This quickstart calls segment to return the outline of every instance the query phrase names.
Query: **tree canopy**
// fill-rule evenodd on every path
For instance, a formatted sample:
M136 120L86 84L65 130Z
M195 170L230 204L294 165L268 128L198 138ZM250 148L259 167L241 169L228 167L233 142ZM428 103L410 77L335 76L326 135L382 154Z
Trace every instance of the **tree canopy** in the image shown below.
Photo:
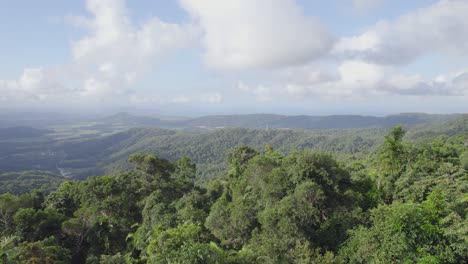
M0 259L5 263L451 263L468 262L468 182L466 133L433 137L421 143L414 143L404 140L405 130L397 125L386 138L373 156L338 161L332 154L306 149L285 154L269 145L262 152L247 145L239 145L225 154L228 169L219 176L203 185L196 184L197 164L187 157L172 162L153 154L135 153L127 159L133 170L79 181L66 180L53 192L34 191L20 195L6 194L0 195Z

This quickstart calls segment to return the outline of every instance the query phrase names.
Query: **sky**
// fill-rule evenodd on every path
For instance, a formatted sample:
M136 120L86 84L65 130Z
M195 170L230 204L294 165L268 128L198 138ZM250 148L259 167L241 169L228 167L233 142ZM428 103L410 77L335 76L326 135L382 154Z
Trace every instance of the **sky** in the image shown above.
M443 113L468 112L468 0L332 0L328 1L298 0L95 0L72 1L52 0L0 0L0 109L75 112L145 111L169 115L184 115L268 113L321 115L334 114L356 114L379 115L407 112Z

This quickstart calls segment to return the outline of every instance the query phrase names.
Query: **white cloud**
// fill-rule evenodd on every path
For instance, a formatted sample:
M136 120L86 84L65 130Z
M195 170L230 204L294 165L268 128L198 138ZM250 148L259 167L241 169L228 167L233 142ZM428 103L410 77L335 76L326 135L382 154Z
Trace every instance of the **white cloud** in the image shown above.
M426 54L439 53L449 55L464 56L468 55L468 1L462 0L441 0L425 8L420 8L400 17L393 21L382 21L374 25L358 36L342 38L335 46L334 51L336 55L340 56L364 59L383 64L407 64Z
M83 90L80 94L84 96L97 97L102 97L111 94L112 90L112 88L108 82L104 81L100 81L93 78L90 78L84 81Z
M80 25L89 31L88 35L73 43L72 49L75 60L81 62L89 62L99 64L113 64L114 67L140 67L152 62L162 56L173 51L187 46L191 44L196 33L195 27L188 25L183 25L163 22L159 18L154 17L136 26L130 22L124 0L87 0L87 7L92 15L91 17L75 17L71 20L78 21L75 25Z
M338 71L341 77L341 82L346 85L353 86L360 86L364 88L371 87L375 85L383 79L385 73L385 69L379 65L357 60L352 60L348 61L343 61L339 67L338 66Z
M325 29L316 19L306 16L294 0L258 0L254 1L248 0L180 0L182 7L200 24L204 32L203 43L205 50L204 59L209 66L219 69L243 69L281 66L306 62L327 54L331 44L331 39Z
M171 102L177 104L182 104L189 103L191 100L191 98L187 96L183 95L178 95L180 96L177 96L173 98L172 98Z
M367 12L372 10L378 7L383 4L384 0L351 0L351 2L353 6L357 11L362 12Z
M359 60L346 60L337 66L336 73L329 73L319 70L317 66L312 65L299 68L294 71L294 67L290 69L284 84L284 92L288 95L295 97L316 96L357 96L365 94L375 93L375 91L386 75L387 69L379 65Z
M252 95L254 96L256 100L260 102L264 102L271 101L273 98L273 93L272 89L263 85L259 85L252 87L248 85L241 81L239 81L237 85L237 88L247 94Z
M376 32L370 31L362 34L362 35L351 37L347 37L343 38L338 42L336 44L333 50L333 52L338 54L348 52L350 51L355 52L364 52L368 51L373 52L377 52L380 44L381 46L381 38Z
M18 88L19 88L26 91L32 91L40 89L41 86L44 79L43 71L40 67L35 69L25 69L22 76L20 78L18 82Z
M304 84L308 85L316 83L320 83L332 81L337 79L338 77L329 73L325 72L320 66L313 64L305 64L307 65L295 66L286 68L279 71L278 75L288 82L293 82L297 84Z
M251 91L251 89L248 85L243 82L239 81L237 84L237 88L241 90L242 91L247 93Z
M47 70L40 68L26 68L17 80L0 80L0 92L2 93L2 97L6 98L17 99L25 98L37 100L41 100L66 94L73 92L66 87L64 87L59 83L59 79L57 76L61 73L51 69Z
M390 67L368 62L357 60L344 61L337 67L338 77L335 79L324 79L318 82L314 80L306 83L304 78L292 79L288 79L284 84L283 89L286 94L293 97L320 96L337 96L341 97L354 96L365 96L381 94L385 95L438 96L468 96L468 70L464 70L449 74L440 75L432 79L425 79L421 76L417 74L406 74L401 72L395 67Z
M129 96L129 101L134 104L137 105L149 105L147 104L154 105L161 105L167 102L167 101L163 99L160 95L156 94L147 93L141 94L143 93L137 93Z
M219 92L180 91L183 95L164 93L160 98L158 89L146 90L136 90L138 78L169 54L178 50L195 45L200 39L203 46L203 58L210 67L222 70L268 69L264 71L254 71L255 77L244 72L221 76L223 85L233 79L248 79L249 83L238 82L237 88L247 98L252 98L259 102L281 99L284 94L299 98L310 96L365 96L379 94L408 95L466 96L468 88L468 70L445 74L429 79L417 74L406 74L400 66L414 61L427 54L444 53L466 58L468 53L468 1L458 0L442 0L430 6L415 10L392 21L383 21L371 26L358 35L345 37L335 44L332 38L316 19L305 15L295 0L178 0L193 19L193 24L181 24L164 22L155 17L136 23L131 19L124 0L87 0L88 17L69 17L69 21L84 30L84 35L71 43L71 58L68 64L52 68L26 68L20 77L10 80L0 80L0 99L7 102L9 98L43 100L54 98L58 101L77 100L82 96L86 102L94 98L108 98L136 103L159 104L175 104L194 103L217 104L234 99L226 98ZM350 0L356 9L367 9L375 7L384 0ZM269 85L263 84L267 76ZM252 84L253 79L261 84Z
M429 95L436 95L459 96L468 96L468 69L462 70L456 72L438 76L430 81L422 81L416 84L414 84L412 88L408 89L410 94Z
M138 25L134 25L129 18L127 9L123 0L87 0L87 7L92 15L91 17L71 17L74 24L82 26L90 33L72 44L72 50L75 63L82 65L96 65L99 70L89 73L89 78L100 80L101 85L97 86L107 90L109 86L117 88L130 83L149 66L168 54L174 51L191 45L197 33L195 27L188 25L183 25L163 22L157 17L151 18Z
M69 63L60 67L44 69L25 69L23 75L16 80L0 81L0 90L5 94L9 91L10 96L40 99L48 98L54 96L73 94L70 99L76 100L80 97L94 97L92 98L127 95L134 89L132 85L135 79L142 74L150 67L172 52L189 46L193 43L197 33L196 27L189 25L166 23L155 16L138 24L132 23L124 0L87 0L86 6L91 15L86 17L71 16L67 18L74 25L83 28L86 32L84 36L77 40L72 42L71 49L73 57Z
M286 84L285 86L285 90L286 94L287 94L294 97L303 97L309 95L309 94L311 91L308 87L304 85L292 84Z
M223 100L223 98L221 94L219 93L205 93L207 94L202 94L200 98L200 101L204 103L214 104L218 104L222 102Z
M255 95L258 101L262 102L271 101L272 99L272 97L271 92L272 94L271 88L266 87L262 85L258 85L253 91L254 96Z
M391 76L390 76L387 81L389 85L395 89L402 90L409 90L417 86L423 82L424 82L422 76L415 74L408 75L402 74L395 74Z

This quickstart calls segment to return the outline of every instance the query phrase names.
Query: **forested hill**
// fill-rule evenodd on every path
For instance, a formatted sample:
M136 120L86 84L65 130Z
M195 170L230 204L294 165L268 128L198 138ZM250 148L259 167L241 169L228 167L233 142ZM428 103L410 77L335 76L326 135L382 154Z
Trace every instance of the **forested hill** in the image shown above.
M390 130L385 128L364 129L328 130L314 130L248 129L242 128L220 129L207 131L189 132L178 130L164 129L138 128L100 138L63 144L59 144L55 150L68 153L60 166L71 168L77 178L82 178L94 174L117 171L129 168L125 161L127 156L135 152L153 153L165 159L176 160L184 156L190 157L199 167L197 180L203 180L214 177L220 172L225 169L224 156L227 151L239 144L247 144L260 152L266 144L284 153L288 153L293 150L311 149L333 153L339 157L365 156L383 141L383 136ZM433 123L427 126L425 124L408 127L408 139L422 141L425 137L429 140L438 135L468 134L468 115L464 115L444 123Z
M268 114L226 115L212 115L193 118L181 117L168 117L156 115L141 115L123 112L112 115L96 117L86 116L78 116L48 113L0 113L0 128L5 128L17 126L40 128L45 128L65 126L71 127L87 126L96 129L101 129L112 131L138 127L183 128L214 129L215 128L264 128L337 129L360 128L389 128L400 124L407 125L424 124L438 122L444 122L459 117L459 114L453 114L441 115L417 113L406 113L381 117L356 115L343 115L315 116L303 115L295 116Z
M132 166L131 170L110 175L89 178L83 181L66 181L55 191L48 195L38 190L19 196L8 194L0 195L0 263L74 263L93 264L132 263L138 264L169 263L243 264L382 263L468 263L468 148L466 132L455 133L450 136L426 136L420 143L404 140L405 131L400 125L384 134L373 155L341 162L332 155L308 149L284 154L267 145L261 152L246 145L240 145L230 150L225 157L228 168L215 179L202 186L194 185L198 165L186 157L171 162L152 154L137 153L129 156L128 161ZM119 133L114 139L125 136Z
M314 129L337 129L360 128L389 128L401 124L406 125L410 125L435 122L447 121L459 116L457 115L439 115L417 114L408 114L392 115L384 117L380 117L353 115L312 116L300 115L302 116L289 116L260 114L254 115L229 115L207 116L193 119L178 123L179 126L192 127L232 127L255 128L291 128Z
M17 127L0 128L0 140L6 140L20 138L33 138L38 137L52 133L54 131L43 129L38 129L30 127L25 127L19 126Z
M269 145L285 153L310 148L320 151L332 152L338 155L364 154L381 142L387 129L329 130L325 131L295 130L275 130L235 128L209 131L187 132L175 130L146 128L135 128L127 131L108 136L95 139L59 144L55 147L55 151L66 153L66 157L61 161L60 166L67 168L78 178L86 178L87 176L123 170L129 168L126 160L127 156L135 152L153 153L165 159L174 160L187 156L197 163L199 176L197 180L203 181L207 178L212 178L226 168L224 161L225 153L230 149L240 144L246 144L259 151L263 149L265 145Z
M406 136L407 138L419 141L439 135L445 135L449 136L461 133L468 133L468 114L464 114L457 117L457 118L441 123L436 122L432 123L423 124L416 126L409 130Z
M163 158L174 161L188 155L198 165L197 182L204 182L217 176L225 169L224 156L227 151L239 144L246 144L260 152L267 144L286 154L294 150L312 149L332 153L340 160L356 157L362 158L374 150L382 141L389 128L341 129L329 130L283 129L264 129L230 128L207 130L195 130L150 128L134 128L116 133L86 137L73 137L65 140L52 137L40 138L34 140L0 141L0 173L34 170L47 171L69 177L84 179L90 176L99 175L129 169L126 159L129 155L135 152L153 153ZM407 138L413 141L431 140L438 135L451 135L462 133L468 133L468 115L463 115L444 123L435 122L404 127L408 129ZM128 118L125 114L116 119Z
M119 114L96 120L98 122L109 124L125 124L128 126L153 126L169 128L224 128L228 127L235 128L288 128L292 129L296 128L307 129L337 129L360 128L390 128L398 124L409 125L437 122L443 122L459 117L455 114L451 115L407 114L403 114L380 117L353 115L312 116L303 115L299 116L292 116L268 114L232 115L220 115L206 116L182 120L163 120L158 118L137 116L126 113L119 113Z

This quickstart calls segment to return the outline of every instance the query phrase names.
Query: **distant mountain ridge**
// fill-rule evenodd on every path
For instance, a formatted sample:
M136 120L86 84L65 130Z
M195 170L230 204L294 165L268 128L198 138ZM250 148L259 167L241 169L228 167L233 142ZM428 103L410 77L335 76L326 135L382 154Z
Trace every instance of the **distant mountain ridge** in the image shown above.
M283 125L286 120L292 128L294 123L309 120L307 127L318 126L336 127L389 125L397 123L420 123L413 125L404 125L407 132L406 138L416 142L424 142L440 135L450 136L460 134L460 138L465 137L468 141L468 114L446 116L414 114L407 114L385 117L339 116L317 117L304 116L294 117L275 115L265 115L233 116L214 116L190 119L186 123L170 122L171 126L183 126L210 125L217 127L228 124L234 126L223 129L169 129L157 127L139 127L133 120L149 120L152 124L153 119L140 118L136 119L130 114L119 115L100 122L131 123L135 127L128 129L121 125L116 125L126 128L121 131L97 134L87 137L77 136L63 139L59 128L55 133L32 140L25 138L0 141L0 173L16 172L28 170L50 171L56 174L63 170L73 178L83 179L93 175L100 175L128 169L127 157L136 152L154 153L163 158L175 161L186 155L198 164L199 178L213 177L225 169L224 158L226 151L240 144L246 144L260 151L267 145L284 153L296 150L308 149L330 152L341 155L365 155L381 142L391 129L391 127L338 129L274 129L273 124ZM251 128L233 127L242 125L254 125L260 128ZM347 124L344 119L352 120ZM446 122L440 122L446 119L451 119ZM103 128L108 125L102 123ZM264 129L269 126L273 129Z
M194 118L180 117L169 117L150 114L144 115L121 112L119 113L107 116L91 117L67 115L63 114L56 115L51 113L46 114L18 113L0 113L0 129L5 128L9 129L12 127L29 127L45 129L54 129L51 127L64 126L73 126L78 123L83 124L89 123L89 128L100 130L105 128L110 131L121 131L125 129L137 127L180 128L197 129L236 128L255 128L262 129L273 128L296 129L337 129L360 128L385 128L392 127L399 124L410 125L438 122L445 122L459 117L462 114L435 114L413 113L405 113L381 117L361 115L335 115L321 116L301 115L257 114L231 115L208 115Z
M361 128L386 128L401 124L404 125L412 125L436 122L445 122L457 118L459 114L438 115L417 113L406 113L382 117L355 115L343 115L313 116L303 115L293 116L270 114L225 115L211 115L177 121L163 120L158 118L143 116L137 116L127 113L120 113L99 120L97 121L109 124L125 124L129 126L173 128L273 128L296 129L338 129Z
M381 143L385 136L392 128L335 129L324 130L284 129L227 128L208 131L193 132L179 131L175 129L145 128L134 128L122 132L99 138L62 144L56 148L56 152L66 152L67 156L61 165L67 168L76 168L74 175L78 178L86 178L87 176L113 172L125 169L126 159L130 154L137 152L154 153L161 157L171 160L177 160L184 156L188 156L198 164L201 174L207 174L225 169L223 166L224 156L227 150L239 144L246 144L255 148L260 151L264 146L268 145L285 153L295 150L310 148L319 151L347 154L364 153ZM412 140L435 137L441 135L468 134L468 113L446 122L437 122L418 124L410 127L405 126L408 132L408 139ZM384 120L392 122L396 120L392 117ZM255 120L256 116L250 116L250 120ZM441 118L433 116L425 118ZM234 119L237 123L240 119Z

